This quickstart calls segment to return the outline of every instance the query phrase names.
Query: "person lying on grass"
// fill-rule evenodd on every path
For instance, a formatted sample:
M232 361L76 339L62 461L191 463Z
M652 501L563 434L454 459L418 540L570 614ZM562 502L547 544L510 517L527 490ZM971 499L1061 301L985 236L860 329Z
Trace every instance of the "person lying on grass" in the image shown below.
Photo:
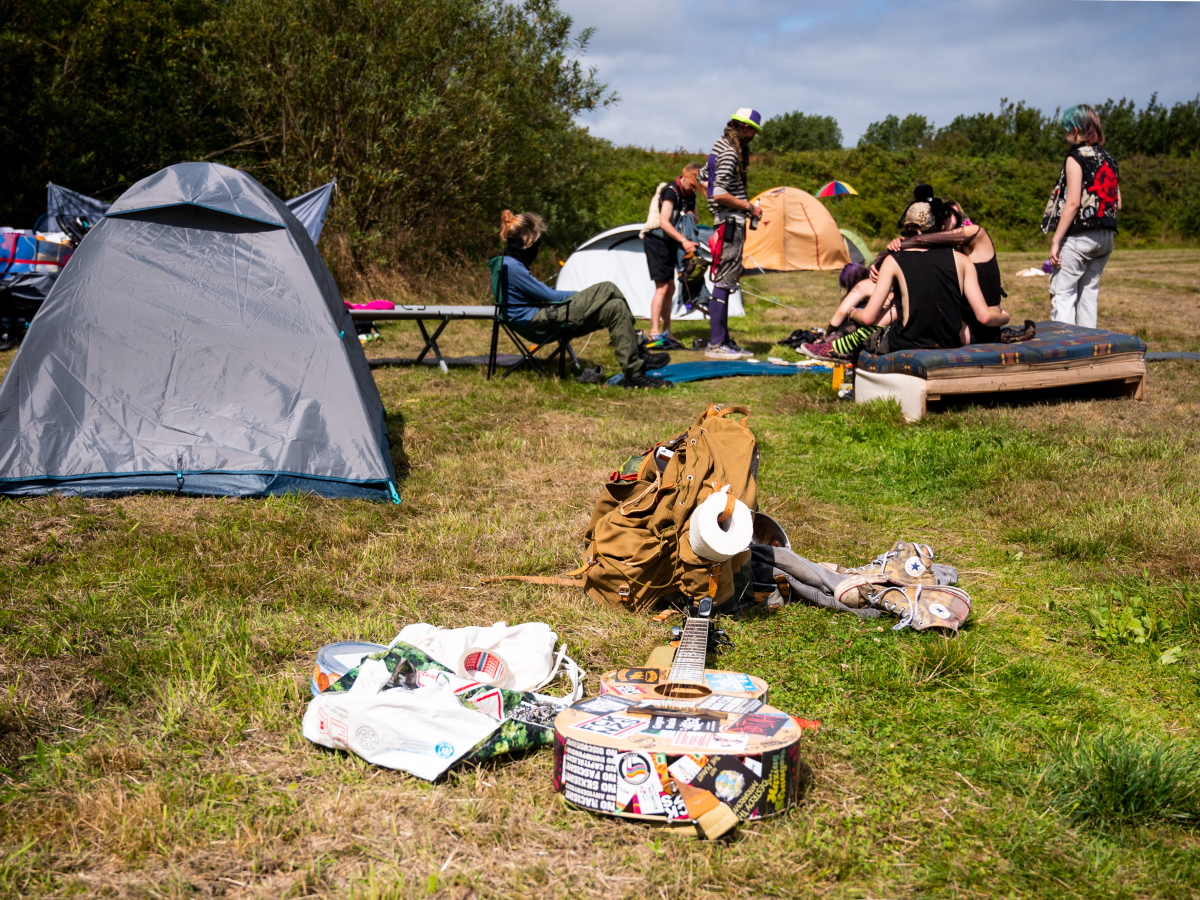
M908 238L897 237L888 244L887 250L894 253L902 249L924 248L928 249L949 247L965 254L974 266L981 291L989 307L998 307L1007 295L1002 286L1001 275L994 245L985 229L969 220L957 202L947 199L949 214L940 231ZM1000 341L1000 328L981 324L968 304L962 308L962 318L970 333L969 343L993 343ZM933 200L932 188L922 184L914 193L921 192L928 195L915 198Z
M859 326L849 317L853 311L866 305L874 287L868 267L853 262L844 266L839 276L839 285L845 293L843 299L831 318L824 340L802 344L800 349L803 354L817 360L837 362L852 361L865 344L870 334L891 323L895 319L894 292L889 293L882 318L877 326Z
M549 335L564 325L572 339L603 329L608 329L616 358L623 371L625 388L670 387L670 382L647 375L647 370L661 368L671 362L667 353L647 353L638 340L634 317L622 292L613 282L601 282L578 292L555 291L534 277L529 270L538 254L545 225L540 216L530 213L516 215L506 209L502 214L500 237L506 242L502 263L507 295L508 316L517 332L527 331L532 335Z
M888 332L886 352L910 349L955 348L970 342L970 334L962 320L961 307L968 304L981 324L999 328L1009 321L1009 314L998 307L989 307L983 297L974 266L965 255L946 248L928 250L915 248L902 250L888 256L879 268L879 276L866 307L851 312L851 318L861 325L878 325L883 317L888 295L898 288L901 315ZM901 233L905 238L937 231L951 215L949 204L940 199L912 201L901 220Z

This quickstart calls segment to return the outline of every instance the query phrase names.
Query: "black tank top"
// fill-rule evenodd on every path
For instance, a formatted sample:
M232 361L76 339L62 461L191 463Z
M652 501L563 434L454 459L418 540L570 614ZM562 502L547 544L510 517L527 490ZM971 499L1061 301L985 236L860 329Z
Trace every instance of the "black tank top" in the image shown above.
M974 264L982 295L989 307L998 307L1007 295L1002 287L1000 270L995 253L989 261ZM970 329L972 343L994 343L1000 340L1001 329L997 326L987 326L980 323L964 297L961 313L962 320Z
M960 346L961 308L963 301L954 258L955 251L948 249L935 249L927 251L899 251L894 256L904 275L908 296L908 320L900 324L894 339L889 341L891 349L900 350L911 349L955 348Z

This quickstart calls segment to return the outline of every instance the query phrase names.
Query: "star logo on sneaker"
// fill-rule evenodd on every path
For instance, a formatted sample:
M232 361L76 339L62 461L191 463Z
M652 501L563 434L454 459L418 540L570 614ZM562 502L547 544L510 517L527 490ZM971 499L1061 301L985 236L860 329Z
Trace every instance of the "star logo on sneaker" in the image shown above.
M926 570L925 566L918 556L911 556L905 563L904 568L907 574L913 577L917 577L923 574Z

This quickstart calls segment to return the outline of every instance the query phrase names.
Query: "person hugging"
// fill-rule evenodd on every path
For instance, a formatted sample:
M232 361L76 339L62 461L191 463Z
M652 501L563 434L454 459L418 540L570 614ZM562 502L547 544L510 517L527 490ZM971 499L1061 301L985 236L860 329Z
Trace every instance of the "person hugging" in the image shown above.
M879 267L879 275L866 306L850 313L851 318L860 325L877 326L882 322L890 292L898 295L899 315L880 338L879 353L911 349L957 348L970 341L960 308L968 305L978 321L985 326L1000 327L1009 321L1009 315L999 307L989 307L981 291L974 264L965 255L947 247L930 249L915 247L888 255ZM899 223L902 236L907 238L941 231L947 223L955 221L955 211L946 200L933 198L915 200L909 205Z

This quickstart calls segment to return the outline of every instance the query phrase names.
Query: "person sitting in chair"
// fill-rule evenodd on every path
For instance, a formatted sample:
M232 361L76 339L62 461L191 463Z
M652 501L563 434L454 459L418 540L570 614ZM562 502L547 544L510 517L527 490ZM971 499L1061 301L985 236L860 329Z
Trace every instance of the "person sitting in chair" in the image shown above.
M502 214L500 237L507 242L502 262L507 291L507 315L514 328L534 334L552 332L565 325L571 339L584 336L601 329L607 329L627 388L670 387L670 382L647 375L647 369L660 369L671 361L667 353L649 353L639 344L634 317L622 292L613 282L602 282L575 293L552 289L534 277L529 270L538 254L545 225L540 216L530 213L517 215L505 209Z
M911 248L888 255L879 268L879 276L866 307L851 312L851 319L863 325L878 325L883 318L885 302L895 286L898 290L901 315L886 334L881 352L913 349L956 348L970 341L960 310L968 305L981 325L1000 327L1009 321L1009 314L998 307L988 306L980 289L975 267L965 255L948 248L934 249ZM939 231L953 213L946 201L935 199L912 201L899 224L904 238Z

